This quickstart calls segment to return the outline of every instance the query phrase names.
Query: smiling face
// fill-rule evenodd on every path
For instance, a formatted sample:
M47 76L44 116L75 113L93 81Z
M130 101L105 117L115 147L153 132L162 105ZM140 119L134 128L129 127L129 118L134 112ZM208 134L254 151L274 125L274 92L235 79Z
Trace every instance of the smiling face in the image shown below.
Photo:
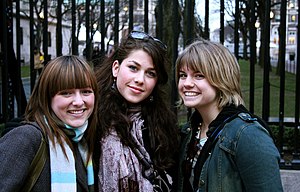
M93 90L90 88L83 88L81 89L73 89L63 90L57 93L52 99L51 103L51 107L53 111L60 120L64 123L68 125L76 128L82 126L88 119L93 111L94 107L95 99Z
M142 50L135 50L125 59L120 63L116 60L112 65L112 71L113 75L116 79L117 88L121 95L130 103L136 104L139 103L148 97L152 92L157 82L157 74L154 68L153 61L149 54Z
M198 110L199 111L203 111L203 109L207 110L208 109L217 108L218 104L217 99L217 94L216 90L207 80L200 72L194 71L190 69L185 65L183 65L179 72L179 76L178 89L180 95L183 101L185 106L194 108Z

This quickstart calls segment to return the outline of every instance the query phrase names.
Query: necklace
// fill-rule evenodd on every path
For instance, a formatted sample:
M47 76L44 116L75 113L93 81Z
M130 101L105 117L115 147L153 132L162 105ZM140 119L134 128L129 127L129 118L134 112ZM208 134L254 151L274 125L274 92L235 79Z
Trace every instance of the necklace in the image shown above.
M199 122L199 127L198 125L197 130L193 140L191 141L189 150L188 151L187 156L184 162L184 168L185 166L184 172L189 176L191 176L192 171L201 152L202 148L207 140L207 138L206 136L201 138L201 133L203 124Z

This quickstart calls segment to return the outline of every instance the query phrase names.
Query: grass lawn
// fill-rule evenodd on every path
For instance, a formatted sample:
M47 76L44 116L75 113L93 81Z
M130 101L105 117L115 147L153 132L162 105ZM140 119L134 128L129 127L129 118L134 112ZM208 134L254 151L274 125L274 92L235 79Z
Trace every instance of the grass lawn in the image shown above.
M24 65L26 66L22 66L21 69L21 76L22 78L26 77L30 77L30 66L28 65Z
M295 109L296 75L291 73L286 72L285 76L284 109L284 117L294 117ZM279 117L279 105L280 97L279 99L280 89L280 76L275 74L277 68L272 68L272 71L270 71L269 82L270 80L270 117ZM263 81L263 69L256 63L255 70L255 83L254 88L255 86L254 101L254 113L260 116L262 115L262 111ZM243 96L247 107L249 108L249 98L250 76L250 67L249 62L244 60L240 60L241 74L241 79Z

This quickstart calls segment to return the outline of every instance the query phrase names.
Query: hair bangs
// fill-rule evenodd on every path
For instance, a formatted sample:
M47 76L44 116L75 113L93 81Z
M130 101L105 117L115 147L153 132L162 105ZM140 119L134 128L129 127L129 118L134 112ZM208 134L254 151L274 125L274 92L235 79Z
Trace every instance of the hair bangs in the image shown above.
M92 76L92 71L88 70L79 60L69 57L71 58L68 58L67 62L63 62L63 64L59 67L53 68L49 74L48 78L52 79L52 81L49 81L49 87L48 87L51 94L51 96L53 96L59 92L59 91L69 89L78 89L83 88L90 87L94 90L96 88L93 82L91 82ZM78 63L78 65L74 65L70 63L74 62Z
M182 53L182 54L177 63L177 68L178 74L181 68L185 67L190 70L195 71L202 73L203 73L203 66L205 65L201 58L202 53L198 53L196 49L190 49L188 53Z

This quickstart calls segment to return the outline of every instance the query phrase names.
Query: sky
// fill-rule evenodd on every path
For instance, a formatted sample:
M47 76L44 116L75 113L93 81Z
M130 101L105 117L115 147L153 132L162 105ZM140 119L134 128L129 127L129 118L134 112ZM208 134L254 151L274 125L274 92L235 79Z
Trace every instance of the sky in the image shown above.
M220 7L219 3L216 3L216 0L209 0L210 5L209 6L209 27L211 30L209 31L213 31L216 29L220 27L220 14L219 9L220 11ZM198 14L199 14L201 19L204 21L205 11L205 0L196 0L196 10ZM225 10L225 21L227 16L228 19L228 16Z

